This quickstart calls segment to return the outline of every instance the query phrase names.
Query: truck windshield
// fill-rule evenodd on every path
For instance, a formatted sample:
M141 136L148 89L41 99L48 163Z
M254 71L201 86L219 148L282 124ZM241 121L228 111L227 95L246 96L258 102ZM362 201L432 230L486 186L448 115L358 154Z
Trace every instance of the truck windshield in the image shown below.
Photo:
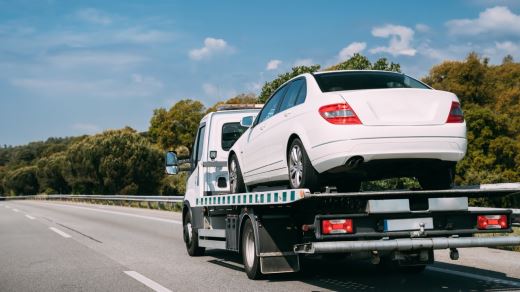
M247 127L245 127L241 126L239 122L235 122L231 123L225 123L222 128L222 140L221 144L222 148L224 151L228 151L240 137L247 129Z
M428 86L406 75L400 73L368 71L357 71L355 72L337 72L316 74L314 76L322 92L328 92L350 90L374 89L397 88L409 88L430 89Z

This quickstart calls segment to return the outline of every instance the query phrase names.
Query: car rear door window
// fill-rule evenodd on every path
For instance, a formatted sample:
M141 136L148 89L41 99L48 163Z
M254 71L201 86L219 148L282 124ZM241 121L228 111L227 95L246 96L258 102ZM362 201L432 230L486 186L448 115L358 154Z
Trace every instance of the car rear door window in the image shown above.
M297 98L303 83L303 79L298 79L293 81L292 81L282 102L280 106L280 108L278 112L281 112L289 108L293 107L296 103Z
M295 106L301 104L305 102L307 92L306 81L305 79L300 79L302 80L302 84L295 103Z
M278 105L285 94L286 90L287 90L287 86L283 86L285 87L280 88L268 101L264 106L258 117L258 122L255 123L255 125L260 123L268 119L274 115L275 115Z

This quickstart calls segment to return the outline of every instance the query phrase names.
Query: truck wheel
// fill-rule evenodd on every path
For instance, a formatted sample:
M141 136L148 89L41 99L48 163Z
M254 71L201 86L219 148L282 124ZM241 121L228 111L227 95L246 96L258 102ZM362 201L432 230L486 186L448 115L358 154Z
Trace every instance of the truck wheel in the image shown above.
M287 157L289 173L289 180L290 188L306 188L313 192L320 191L320 187L318 179L318 174L312 165L308 156L305 150L301 141L297 138L292 141Z
M242 255L245 271L249 279L255 280L260 278L262 274L261 273L259 261L260 260L256 253L255 236L251 220L247 219L244 226L242 234Z
M186 245L187 251L190 256L200 256L204 255L205 249L206 248L200 247L198 245L198 234L196 230L192 227L191 214L192 213L188 211L184 219L183 225L183 229L184 239Z
M454 171L454 167L446 167L444 168L440 168L432 171L426 174L424 174L418 177L419 184L421 185L422 189L427 190L437 190L450 189L453 187Z
M241 172L240 166L237 159L236 155L232 155L229 167L229 177L230 189L231 193L242 193L246 191L245 186Z

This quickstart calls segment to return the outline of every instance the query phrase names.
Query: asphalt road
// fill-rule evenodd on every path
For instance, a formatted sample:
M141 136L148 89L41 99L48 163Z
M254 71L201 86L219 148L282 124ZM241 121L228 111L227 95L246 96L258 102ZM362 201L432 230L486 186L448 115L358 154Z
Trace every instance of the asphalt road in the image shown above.
M331 290L380 291L453 291L482 290L503 291L520 290L520 253L481 248L459 250L461 259L457 261L450 261L447 251L436 252L436 263L421 274L414 275L386 272L368 263L350 260L331 262L312 260L307 262L307 272L303 274L275 275L259 281L249 281L245 274L239 257L235 254L216 250L208 250L205 257L190 258L185 251L179 213L107 206L37 201L9 201L0 203L0 291L153 291L277 291L327 291Z

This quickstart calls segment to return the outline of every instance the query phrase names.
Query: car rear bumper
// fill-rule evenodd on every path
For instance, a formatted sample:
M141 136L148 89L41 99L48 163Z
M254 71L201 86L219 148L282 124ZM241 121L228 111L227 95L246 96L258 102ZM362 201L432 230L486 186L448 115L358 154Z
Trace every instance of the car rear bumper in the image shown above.
M461 160L464 156L466 151L467 141L465 138L455 137L418 137L408 138L405 137L401 138L354 139L333 141L317 145L311 148L309 152L312 164L315 168L320 173L345 165L348 159L355 156L361 156L367 162L376 160L395 159L432 159L455 162Z

